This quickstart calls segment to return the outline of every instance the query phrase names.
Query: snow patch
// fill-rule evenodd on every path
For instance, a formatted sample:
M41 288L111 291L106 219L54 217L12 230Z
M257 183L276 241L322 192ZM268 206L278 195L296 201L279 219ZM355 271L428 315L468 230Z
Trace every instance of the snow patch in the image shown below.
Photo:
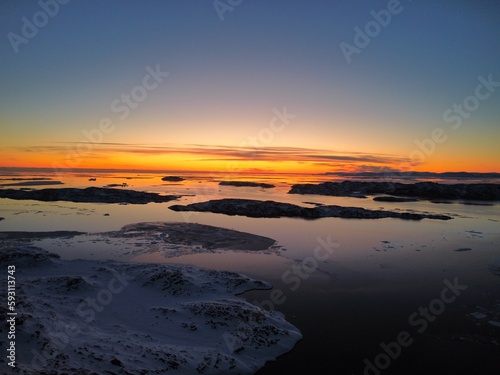
M31 246L19 246L0 248L0 264L16 264L17 306L16 328L17 366L25 374L56 373L94 373L136 374L143 373L199 374L252 374L269 361L290 350L301 337L300 331L285 320L281 313L264 310L235 295L251 289L269 289L270 285L236 273L211 271L183 265L161 264L134 264L111 261L77 260L62 260L44 250ZM5 338L7 326L1 325L0 334ZM6 358L2 356L0 364L6 366Z

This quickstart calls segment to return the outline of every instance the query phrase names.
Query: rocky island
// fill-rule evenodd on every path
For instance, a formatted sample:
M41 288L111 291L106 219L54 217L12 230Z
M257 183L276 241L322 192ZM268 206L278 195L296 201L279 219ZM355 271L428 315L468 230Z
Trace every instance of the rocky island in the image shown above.
M373 198L374 201L389 202L395 202L399 203L403 202L416 202L420 200L416 198L403 197L391 196L382 195L384 196L377 196Z
M155 193L141 192L132 190L91 187L83 189L75 188L46 189L32 190L0 189L0 198L6 198L18 200L58 201L80 202L89 203L128 203L133 204L160 203L178 199L180 196L170 195L162 195Z
M253 187L270 188L274 188L275 186L276 185L265 183L260 183L248 181L222 181L218 183L220 184L218 185L225 186L248 187Z
M346 207L334 205L323 205L315 207L305 207L292 204L272 201L265 201L245 199L219 199L185 205L175 205L168 207L175 211L190 211L220 213L228 215L237 215L250 217L267 218L294 217L308 219L315 219L329 217L368 219L391 218L397 218L409 220L433 219L446 220L452 219L446 215L429 214L406 212L402 212L379 210L371 210L358 207Z
M411 184L391 182L342 181L344 182L325 182L317 184L294 184L288 194L309 194L333 196L359 197L361 196L382 194L397 197L403 197L433 200L443 199L450 200L468 200L491 201L500 200L500 184L485 183L469 184L443 184L431 182L419 182ZM386 200L391 198L383 198L378 200Z
M166 176L162 178L162 181L175 182L180 182L185 180L184 178L177 176Z
M64 183L60 181L47 180L41 179L32 179L34 180L20 182L16 182L6 183L0 184L0 187L7 187L7 186L11 187L15 186L24 187L32 186L55 185L63 185Z

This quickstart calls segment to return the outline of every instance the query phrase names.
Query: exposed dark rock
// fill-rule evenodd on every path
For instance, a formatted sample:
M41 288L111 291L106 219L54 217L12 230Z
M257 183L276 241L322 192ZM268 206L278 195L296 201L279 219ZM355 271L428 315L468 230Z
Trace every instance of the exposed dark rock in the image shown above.
M314 219L327 217L360 218L373 219L390 217L411 220L420 220L426 218L433 219L448 220L452 218L445 215L426 214L377 210L372 210L356 207L345 207L333 205L325 205L311 208L298 206L293 204L271 201L265 201L242 199L220 199L186 205L175 205L168 207L175 211L191 211L221 213L228 215L236 215L252 217L266 217L270 218L287 217L298 217L308 219Z
M320 206L325 205L323 203L313 202L308 201L305 201L301 203L308 204L318 206Z
M158 203L171 201L179 198L179 196L169 195L160 195L156 193L141 192L132 190L91 187L90 187L84 189L72 188L50 189L31 190L29 191L10 189L0 189L0 198L7 198L19 200L57 201L62 201L96 203L121 203L144 204L153 202Z
M158 238L158 233L161 233L160 238L164 243L192 246L200 246L206 249L212 250L219 249L245 250L266 250L275 244L276 240L266 237L257 235L224 228L217 227L195 223L180 223L147 222L125 225L115 236L149 238Z
M453 251L460 252L465 252L473 250L470 248L460 248Z
M123 367L123 363L118 359L117 358L113 358L110 362L112 364L116 366Z
M162 181L177 182L184 181L185 179L181 177L175 176L166 176L162 178Z
M63 185L64 183L60 181L46 180L35 180L31 181L30 179L30 181L18 182L12 183L0 184L0 186L28 186L34 186L53 185Z
M79 235L85 234L85 232L71 231L57 231L35 232L11 231L0 232L0 238L3 239L25 240L49 238L62 238L73 237Z
M43 181L52 180L52 178L46 177L27 178L23 177L16 177L12 178L1 178L0 180L19 181Z
M494 206L494 204L492 203L476 202L461 202L465 205L482 206Z
M276 185L265 183L261 183L245 181L222 181L218 183L220 184L218 185L225 186L248 187L253 187L270 188L274 188L275 186Z
M314 211L314 209L302 207L296 205L271 201L264 201L241 199L222 199L218 200L213 200L205 202L195 203L184 206L180 205L175 205L168 208L177 211L195 211L221 213L229 215L237 215L253 217L294 217L315 218L320 217Z
M56 254L50 253L42 249L29 246L27 247L22 247L18 246L12 247L7 246L5 247L0 247L0 264L3 266L9 264L21 264L24 266L30 266L53 259L57 259L61 257Z
M373 198L374 201L391 202L415 202L419 200L415 198L398 197L392 196L378 196Z
M335 196L352 196L386 194L399 197L409 197L433 200L445 199L446 200L472 200L489 201L500 200L500 184L483 183L473 184L440 184L432 182L420 182L412 184L408 184L392 182L344 181L342 182L327 182L316 184L297 184L292 186L288 194L311 194Z

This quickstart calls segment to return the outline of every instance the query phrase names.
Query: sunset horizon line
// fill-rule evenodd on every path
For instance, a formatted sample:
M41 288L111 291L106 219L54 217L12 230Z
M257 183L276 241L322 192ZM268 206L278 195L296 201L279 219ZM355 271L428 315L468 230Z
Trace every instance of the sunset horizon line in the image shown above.
M85 167L79 168L63 168L59 169L48 167L10 166L0 166L0 172L45 171L43 172L80 173L100 172L121 173L133 172L138 173L147 173L170 174L174 173L191 174L208 174L213 173L233 175L243 174L256 175L260 174L271 175L303 175L326 176L379 176L394 177L429 176L443 176L472 177L477 176L486 177L488 176L500 178L500 172L492 171L487 172L458 170L456 171L419 171L415 170L411 171L396 170L378 171L364 171L356 170L350 171L346 170L340 171L314 172L294 172L263 170L245 170L235 171L213 170L153 169L129 168L89 168Z

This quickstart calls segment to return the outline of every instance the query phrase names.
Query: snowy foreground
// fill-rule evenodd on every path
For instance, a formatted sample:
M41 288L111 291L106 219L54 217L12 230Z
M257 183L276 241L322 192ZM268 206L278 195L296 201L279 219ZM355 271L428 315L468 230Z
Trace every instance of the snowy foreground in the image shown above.
M2 355L0 365L4 373L49 374L77 373L82 374L100 373L119 374L252 374L268 361L290 350L301 337L300 331L285 320L281 313L265 311L234 295L252 289L267 289L271 286L235 273L205 270L187 266L164 264L138 264L109 261L79 260L62 260L56 255L26 243L5 243L0 250L0 263L6 271L9 264L16 266L15 369L8 365L9 359ZM7 337L9 325L1 325L1 338ZM5 317L7 304L0 307ZM2 348L5 354L5 339Z

